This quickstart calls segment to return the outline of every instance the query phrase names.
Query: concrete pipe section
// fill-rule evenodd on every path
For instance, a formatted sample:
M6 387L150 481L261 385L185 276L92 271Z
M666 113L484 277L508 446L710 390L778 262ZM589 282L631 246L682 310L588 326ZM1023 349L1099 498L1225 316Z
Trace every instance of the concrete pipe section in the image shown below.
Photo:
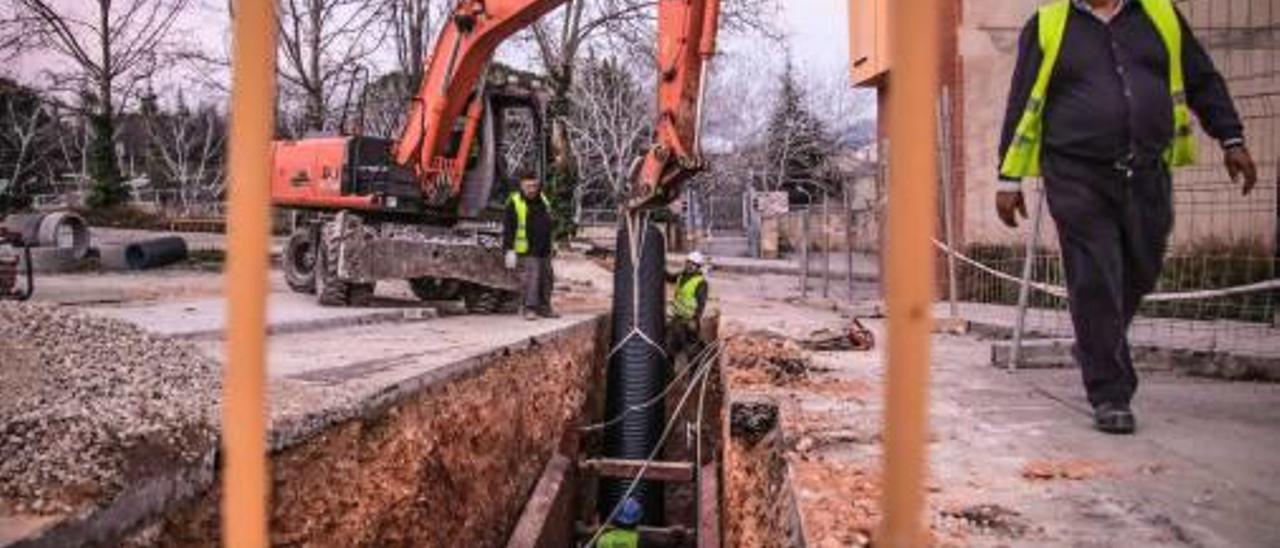
M44 273L53 273L74 270L89 254L91 236L88 225L80 216L70 212L46 213L9 215L4 221L5 227L11 232L21 235L23 242L31 246L31 260L34 271Z

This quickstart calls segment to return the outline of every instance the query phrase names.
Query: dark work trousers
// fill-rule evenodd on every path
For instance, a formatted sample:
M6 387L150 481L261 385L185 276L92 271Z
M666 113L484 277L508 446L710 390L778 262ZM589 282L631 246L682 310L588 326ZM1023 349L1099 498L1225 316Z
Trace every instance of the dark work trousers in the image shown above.
M1156 286L1173 221L1170 173L1160 159L1136 163L1129 171L1117 165L1047 153L1043 157L1043 171L1049 209L1057 225L1067 284L1070 310L1076 337L1074 353L1081 370L1089 400L1094 407L1104 403L1128 405L1138 385L1126 333L1142 300Z
M521 279L524 309L540 313L546 313L551 311L551 298L554 280L551 257L537 257L530 255L520 255L519 260L521 271Z

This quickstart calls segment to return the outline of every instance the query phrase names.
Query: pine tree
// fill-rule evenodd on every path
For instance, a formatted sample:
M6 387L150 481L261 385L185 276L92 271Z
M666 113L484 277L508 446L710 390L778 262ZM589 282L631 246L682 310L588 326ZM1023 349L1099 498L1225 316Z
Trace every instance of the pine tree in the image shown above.
M832 142L822 121L805 107L803 91L796 82L789 58L780 79L780 87L769 122L765 155L767 163L765 170L769 180L779 189L787 191L793 204L810 203L814 194L822 193L825 183L824 167L832 149Z

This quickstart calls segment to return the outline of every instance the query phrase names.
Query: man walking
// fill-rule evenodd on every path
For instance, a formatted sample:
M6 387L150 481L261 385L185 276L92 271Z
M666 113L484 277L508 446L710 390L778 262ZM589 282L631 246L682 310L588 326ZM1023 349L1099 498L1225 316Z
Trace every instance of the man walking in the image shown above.
M551 258L553 225L550 202L541 191L541 182L534 176L523 176L520 181L520 190L511 194L508 199L504 225L505 266L509 269L520 268L523 316L530 321L540 317L553 318L558 316L551 307L551 297L554 280Z
M1075 354L1099 431L1126 435L1136 430L1130 403L1138 385L1126 333L1142 299L1156 286L1173 221L1170 168L1192 164L1195 152L1190 115L1194 110L1205 131L1222 145L1227 171L1247 195L1257 181L1256 169L1245 146L1242 126L1223 79L1170 0L1059 0L1042 7L1022 31L1000 148L1001 162L997 209L1002 222L1015 228L1017 213L1026 218L1026 206L1017 182L1023 177L1043 175L1050 213L1057 224L1076 339Z

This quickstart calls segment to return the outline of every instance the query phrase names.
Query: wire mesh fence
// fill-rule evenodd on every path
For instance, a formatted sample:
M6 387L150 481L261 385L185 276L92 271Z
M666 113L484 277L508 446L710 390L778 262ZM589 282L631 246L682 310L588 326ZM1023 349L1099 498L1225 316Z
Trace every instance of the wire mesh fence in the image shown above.
M1259 169L1259 184L1249 196L1243 196L1239 182L1231 180L1222 164L1218 143L1200 133L1198 165L1174 173L1173 194L1176 221L1162 275L1154 294L1145 301L1129 335L1135 344L1280 358L1280 292L1276 287L1280 274L1277 172L1280 156L1280 4L1272 0L1184 0L1177 3L1227 81L1245 126L1248 146ZM959 251L969 260L957 269L961 313L971 320L1009 326L1015 322L1023 268L1029 266L1030 289L1024 324L1028 333L1052 336L1071 336L1072 329L1063 288L1065 281L1052 223L1045 210L1044 228L1037 236L1029 257L1024 246L972 244ZM1039 184L1027 185L1029 207L1033 208L1042 195Z

